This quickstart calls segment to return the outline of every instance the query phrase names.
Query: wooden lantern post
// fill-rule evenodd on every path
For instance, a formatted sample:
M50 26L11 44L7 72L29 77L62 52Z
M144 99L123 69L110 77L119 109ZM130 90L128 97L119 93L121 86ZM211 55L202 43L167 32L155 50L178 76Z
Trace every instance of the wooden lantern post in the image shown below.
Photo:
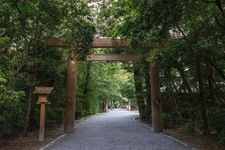
M40 104L40 122L39 137L39 141L42 142L44 141L44 137L45 125L45 120L46 104L48 104L49 103L48 98L49 95L53 89L53 87L35 87L35 92L33 92L38 94L38 102L36 103Z

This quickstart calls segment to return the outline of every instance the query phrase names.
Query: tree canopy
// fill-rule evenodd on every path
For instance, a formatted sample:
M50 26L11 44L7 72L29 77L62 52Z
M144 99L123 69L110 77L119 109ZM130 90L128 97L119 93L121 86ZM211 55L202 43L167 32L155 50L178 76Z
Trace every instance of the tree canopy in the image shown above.
M54 123L62 125L66 99L66 63L71 52L76 52L78 62L77 107L76 114L77 118L103 111L102 107L107 103L110 108L125 104L130 101L133 108L138 107L141 119L151 120L151 102L149 64L155 63L160 69L160 88L163 107L162 119L165 127L175 124L183 123L187 124L187 130L191 132L199 131L206 135L216 132L219 142L225 143L225 108L224 87L225 73L225 3L221 0L107 0L90 1L84 0L77 1L71 0L43 0L35 1L13 0L0 0L0 124L0 137L12 135L14 130L21 129L26 134L27 130L37 129L39 109L35 102L36 96L33 92L35 86L55 86L51 99L51 103L47 110L47 125ZM143 55L146 59L141 62L114 63L108 62L85 62L80 60L90 53L134 53ZM130 49L92 49L91 45L93 37L109 37L129 40ZM49 37L56 37L65 41L65 48L46 47L42 41ZM142 43L152 44L152 49L140 49Z

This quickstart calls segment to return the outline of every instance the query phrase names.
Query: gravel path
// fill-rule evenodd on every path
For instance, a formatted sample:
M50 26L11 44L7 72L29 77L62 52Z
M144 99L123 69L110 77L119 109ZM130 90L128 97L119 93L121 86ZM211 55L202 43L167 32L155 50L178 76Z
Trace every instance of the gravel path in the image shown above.
M146 127L141 123L137 121L134 121L134 118L138 116L138 114L134 112L125 111L121 110L116 110L92 117L88 119L79 126L74 129L74 134L66 135L62 138L56 141L54 144L43 149L48 150L187 150L191 148L160 134L153 133L150 128Z

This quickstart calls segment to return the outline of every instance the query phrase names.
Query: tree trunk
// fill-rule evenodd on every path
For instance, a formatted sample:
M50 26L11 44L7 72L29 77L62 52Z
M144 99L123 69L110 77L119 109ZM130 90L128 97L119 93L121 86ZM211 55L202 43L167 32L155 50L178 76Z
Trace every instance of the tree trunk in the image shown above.
M209 89L210 95L211 95L213 99L215 99L215 95L213 91L215 90L215 85L214 80L215 76L214 69L211 64L207 63L208 75L208 79Z
M136 64L134 62L134 77L135 91L137 99L137 103L140 116L141 119L145 119L146 115L145 117L146 106L144 100L144 98L142 94L143 94L143 88L141 80L141 76L140 67Z
M32 107L32 102L33 90L35 85L37 74L37 63L35 60L33 63L32 75L31 82L35 84L30 85L28 94L27 111L25 115L24 128L24 135L27 136L27 131L29 127L30 119L30 115ZM25 46L26 44L28 47L27 49L29 52L31 43L33 44L33 53L36 54L38 45L38 39L42 38L41 37L42 32L40 28L39 23L41 15L41 13L40 12L36 20L35 33L34 37L34 41L32 41L32 40L28 42L25 35L24 38L26 42ZM20 69L17 69L17 74L19 74L19 70L22 68L23 64L20 68ZM24 20L20 20L22 24L23 21ZM25 34L25 32L24 31L24 36ZM23 26L22 27L23 29Z
M208 132L208 117L206 105L207 101L207 96L205 91L203 78L202 65L202 61L200 57L198 55L196 58L197 75L197 76L199 87L199 92L201 104L201 116L203 123L203 129L204 134L207 134Z
M87 68L86 73L85 81L83 94L84 100L84 108L85 106L86 110L89 110L90 106L88 103L88 88L90 77L91 62L87 62L86 68L87 66L86 70Z
M147 105L146 110L147 108L146 112L147 110L146 114L147 112L147 117L150 121L151 119L151 89L150 78L150 74L149 70L150 72L150 67L149 62L146 61L145 64L144 68L145 76L145 82L147 97Z
M108 103L107 99L103 98L100 104L100 108L101 112L107 112L108 104L106 103Z
M186 76L184 70L183 66L179 66L178 69L180 75L187 90L189 94L192 94L192 90L189 84Z
M27 110L25 115L24 128L24 136L27 136L27 131L29 127L30 119L30 115L32 103L33 88L34 87L30 87L29 89L27 103Z
M37 66L36 62L33 66L32 73L31 82L33 82L32 85L29 86L28 96L27 103L27 110L25 115L24 128L24 136L27 136L27 131L29 127L30 121L30 115L32 107L32 100L34 88L36 80L37 74Z
M218 74L225 80L225 76L224 73L225 75L224 71L219 68L212 60L208 60L211 65L212 65L215 70L215 72L216 70Z

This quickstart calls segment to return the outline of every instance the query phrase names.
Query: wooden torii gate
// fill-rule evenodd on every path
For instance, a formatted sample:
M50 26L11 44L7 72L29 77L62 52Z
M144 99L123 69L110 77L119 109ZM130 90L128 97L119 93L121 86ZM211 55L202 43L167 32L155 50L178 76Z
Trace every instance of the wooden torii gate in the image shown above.
M70 59L68 63L67 82L67 102L65 115L64 130L65 133L72 133L74 128L75 111L76 95L76 84L77 66L77 62L75 57L74 54L71 54ZM160 92L159 70L158 67L154 64L150 64L150 77L149 82L151 82L151 104L152 118L152 122L153 132L154 132L158 133L163 131L161 115L162 107L161 109ZM138 55L126 54L93 54L91 55L87 55L86 57L86 61L138 61L142 58ZM92 47L95 48L130 48L130 47L127 41L122 39L108 39L94 38L92 43ZM64 45L63 41L53 37L43 40L43 42L46 46L59 47L64 47ZM151 46L143 45L142 48L148 48L150 52L151 50Z

